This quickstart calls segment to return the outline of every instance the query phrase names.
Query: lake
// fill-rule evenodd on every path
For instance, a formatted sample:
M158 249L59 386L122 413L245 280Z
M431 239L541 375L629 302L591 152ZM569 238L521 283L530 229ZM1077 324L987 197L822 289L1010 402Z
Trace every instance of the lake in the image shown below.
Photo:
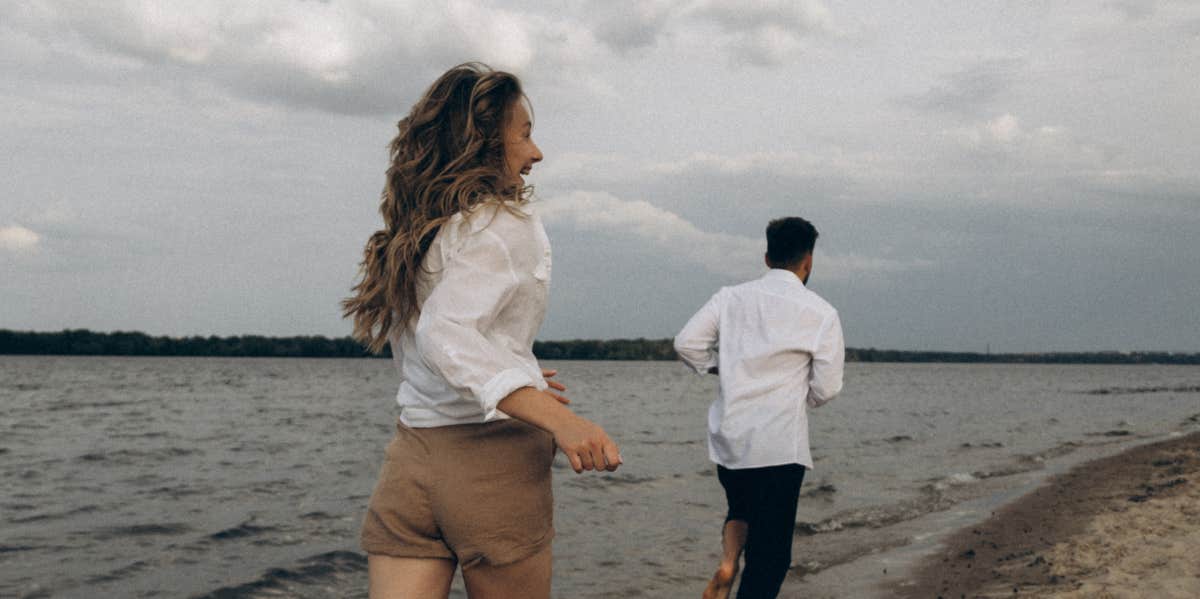
M365 597L365 561L357 546L357 530L396 418L394 369L388 360L0 356L0 597ZM804 480L793 562L797 576L858 563L869 555L918 543L936 530L911 530L962 505L999 501L1041 476L1095 455L1200 428L1200 366L1102 365L906 364L850 363L842 396L811 414L815 467ZM558 371L577 412L602 424L620 445L625 463L617 473L575 475L559 456L555 466L555 598L698 596L716 563L725 502L703 440L706 414L717 378L697 376L677 362L544 362ZM945 518L925 529L962 524Z

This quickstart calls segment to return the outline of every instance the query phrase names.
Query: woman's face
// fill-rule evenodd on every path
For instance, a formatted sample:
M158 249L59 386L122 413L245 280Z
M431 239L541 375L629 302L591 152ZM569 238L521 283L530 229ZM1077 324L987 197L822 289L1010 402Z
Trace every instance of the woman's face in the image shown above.
M528 175L532 168L533 164L542 160L543 156L540 150L532 139L531 132L532 124L530 115L523 101L518 101L513 104L502 134L504 143L504 152L506 171L513 183L519 186L524 185L523 175Z

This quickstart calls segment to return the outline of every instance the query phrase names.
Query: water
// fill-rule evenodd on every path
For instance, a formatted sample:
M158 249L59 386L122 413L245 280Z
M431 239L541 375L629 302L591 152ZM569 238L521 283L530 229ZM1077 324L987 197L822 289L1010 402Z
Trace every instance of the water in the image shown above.
M358 526L396 416L392 364L383 360L148 358L0 356L0 597L365 597L365 560L356 547ZM961 523L965 507L1010 496L1051 469L1174 433L1200 429L1200 366L849 364L845 394L811 417L816 469L805 479L793 571L810 579L826 574L830 584L861 584L861 573L875 567L880 550L910 546ZM697 597L716 561L724 502L704 445L705 410L715 391L715 377L697 377L678 363L554 362L578 412L601 423L620 442L625 464L618 473L576 475L559 459L556 465L555 597Z

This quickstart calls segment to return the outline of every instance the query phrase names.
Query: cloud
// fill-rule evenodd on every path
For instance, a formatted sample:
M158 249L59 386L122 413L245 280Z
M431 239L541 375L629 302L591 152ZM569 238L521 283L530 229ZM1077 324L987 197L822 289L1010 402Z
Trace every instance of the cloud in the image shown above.
M678 175L707 173L736 176L767 172L782 176L814 176L847 175L864 172L869 169L876 172L886 167L887 160L882 156L874 153L848 153L837 147L825 147L821 152L773 151L762 151L737 154L718 154L706 152L697 152L683 159L653 163L645 167L649 172L662 175Z
M1106 3L1105 6L1119 12L1127 19L1132 21L1143 19L1152 15L1158 8L1159 0L1115 0Z
M729 154L700 151L679 158L647 162L624 155L580 152L571 152L555 157L544 166L539 166L539 177L550 186L573 183L578 188L581 181L602 185L630 180L631 175L637 177L644 183L666 180L677 180L681 177L714 176L737 178L767 174L774 177L866 177L879 177L896 173L902 168L897 161L877 152L851 152L839 147L827 146L816 152L802 152L791 150L771 150Z
M832 33L834 29L830 12L820 0L756 0L733 3L719 0L660 0L643 2L596 2L588 7L596 13L587 17L599 41L620 52L626 52L654 46L669 40L687 40L710 47L715 47L735 62L767 66L782 64L799 53L805 38Z
M735 59L749 64L768 66L781 64L799 53L804 39L813 35L833 33L830 11L818 0L795 1L779 0L763 0L733 3L719 0L704 0L694 4L690 12L694 18L715 25L727 35L724 41Z
M681 11L682 3L673 1L652 1L630 0L625 1L599 0L590 4L588 8L594 22L593 29L598 40L616 50L624 52L652 46L657 43L673 18L677 18Z
M37 246L41 240L41 236L35 232L18 224L9 225L0 228L0 248L15 252L27 250L31 249Z
M747 276L762 261L755 256L760 256L764 249L757 240L724 233L703 231L679 215L640 200L623 200L604 192L575 191L562 196L557 196L537 205L538 211L548 223L567 225L577 230L610 233L622 238L633 238L648 242L669 255L704 268L714 273L734 277Z
M605 192L574 191L537 204L537 211L550 226L566 226L581 231L605 233L624 243L632 239L653 245L656 254L695 265L715 274L737 279L747 279L761 272L766 244L764 239L703 230L679 215L641 200L624 200ZM853 254L827 255L818 250L823 276L843 280L861 274L898 272L929 268L934 263L923 259L899 260Z
M988 60L969 66L947 76L945 82L919 95L903 97L897 100L898 104L928 112L949 113L973 116L985 111L1006 93L1017 80L1028 63L1024 59L1008 59Z
M337 2L274 0L250 3L222 0L195 3L176 0L99 3L32 1L18 6L0 5L0 48L21 48L23 70L50 78L71 66L107 81L141 79L165 88L187 90L197 97L213 89L257 102L354 115L391 114L421 92L447 66L476 59L584 95L614 96L618 81L606 79L604 67L617 54L659 45L665 40L679 42L668 51L714 49L736 63L776 65L797 56L806 38L833 31L829 12L819 0L792 2L772 0L731 4L706 0L672 0L589 4L577 10L551 10L532 5L511 7L461 0L433 3L416 0L345 0Z
M329 2L268 1L251 3L214 0L206 2L35 3L23 11L7 10L20 34L38 39L46 47L72 55L79 62L94 62L95 52L126 59L109 67L134 73L153 68L155 78L180 82L211 82L236 95L255 100L350 114L393 113L401 100L415 96L443 69L465 60L481 60L499 68L521 72L534 67L552 72L594 57L598 44L588 31L558 19L459 0L430 4L416 0ZM77 40L74 46L62 40Z
M831 31L832 25L829 10L818 0L758 0L734 3L721 0L702 0L693 4L691 10L692 14L708 19L727 30L736 32L753 31L772 26L800 33Z
M1116 151L1075 138L1064 126L1043 125L1030 129L1024 128L1017 117L1009 113L1004 113L991 119L965 127L943 131L944 135L956 141L958 146L980 155L1007 158L1015 164L1029 169L1062 174L1076 174L1109 170L1108 164L1113 161Z

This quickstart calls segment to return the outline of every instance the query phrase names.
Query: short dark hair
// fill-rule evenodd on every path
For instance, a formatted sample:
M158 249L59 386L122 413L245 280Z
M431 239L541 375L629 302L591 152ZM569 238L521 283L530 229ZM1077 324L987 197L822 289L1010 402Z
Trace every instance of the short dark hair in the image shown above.
M786 268L794 266L802 260L813 251L818 234L814 226L808 221L799 217L786 217L773 220L766 227L767 247L767 258L771 267L779 267Z

